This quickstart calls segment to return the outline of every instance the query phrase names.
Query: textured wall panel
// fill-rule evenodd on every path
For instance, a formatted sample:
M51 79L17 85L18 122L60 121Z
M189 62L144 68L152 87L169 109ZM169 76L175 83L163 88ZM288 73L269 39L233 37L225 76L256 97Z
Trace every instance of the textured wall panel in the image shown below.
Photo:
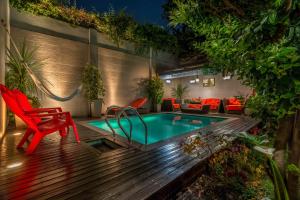
M25 39L29 45L39 48L36 54L38 59L45 61L41 73L45 79L52 83L50 87L55 94L62 97L67 96L73 92L80 84L83 69L88 60L88 54L91 53L91 59L93 63L98 64L99 69L103 72L103 76L106 92L104 109L111 104L124 105L138 97L144 96L143 89L140 82L149 76L149 58L133 55L134 51L134 44L125 41L121 44L119 49L106 35L92 30L91 38L89 35L90 30L82 27L74 27L64 22L46 17L38 16L34 16L25 12L20 13L13 8L11 17L12 29L12 34L17 43L21 43ZM67 110L71 111L74 116L86 116L88 111L87 101L82 94L66 102L61 102L55 101L46 97L42 97L42 105L47 107L60 106ZM166 65L177 66L177 59L172 55L161 52L154 56L153 63L162 66ZM92 48L89 48L88 43L90 37L93 44Z
M148 78L148 59L133 55L106 49L100 47L98 51L99 57L100 69L103 75L105 86L107 91L105 99L105 107L112 105L125 105L127 104L136 98L144 95L142 86L140 83L142 79Z
M88 54L88 45L83 43L42 34L35 32L23 30L16 28L12 28L12 34L17 43L21 43L25 39L30 46L34 46L38 48L36 52L37 59L43 60L44 64L41 71L41 75L53 85L49 86L54 93L59 96L66 96L72 93L80 84L81 76L83 68L87 62ZM80 95L69 101L65 102L61 102L55 101L44 96L42 99L42 105L46 107L61 106L66 110L71 111L74 116L82 116L87 115L87 103L84 97Z

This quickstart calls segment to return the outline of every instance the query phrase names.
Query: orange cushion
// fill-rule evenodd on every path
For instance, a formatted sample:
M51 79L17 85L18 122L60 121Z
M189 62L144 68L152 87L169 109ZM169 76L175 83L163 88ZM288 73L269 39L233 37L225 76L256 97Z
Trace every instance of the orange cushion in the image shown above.
M205 99L202 99L202 104L204 105L205 104L214 105L218 106L220 103L220 99L214 98L209 98Z
M188 108L199 109L203 108L202 107L202 105L200 104L188 104Z
M232 111L242 111L243 107L242 105L227 105L226 108L227 110Z
M147 98L141 98L137 99L130 104L130 106L134 107L135 108L139 108L143 106L147 101Z
M180 109L180 104L173 104L173 107L176 109Z
M228 104L231 105L241 105L241 102L236 98L231 98L229 99L228 100Z

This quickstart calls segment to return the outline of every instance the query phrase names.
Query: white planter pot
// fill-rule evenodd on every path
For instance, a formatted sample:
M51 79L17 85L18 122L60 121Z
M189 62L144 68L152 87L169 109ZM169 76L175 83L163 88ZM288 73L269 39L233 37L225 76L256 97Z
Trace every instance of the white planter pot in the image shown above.
M161 112L161 104L156 104L154 107L154 111L157 112Z
M100 100L93 101L91 104L91 116L94 117L101 117L102 109L102 99L98 99Z

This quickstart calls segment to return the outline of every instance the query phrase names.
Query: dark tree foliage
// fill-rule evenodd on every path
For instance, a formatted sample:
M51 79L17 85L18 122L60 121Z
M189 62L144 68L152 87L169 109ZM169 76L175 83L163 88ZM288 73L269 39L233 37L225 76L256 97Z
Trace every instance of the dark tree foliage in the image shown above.
M186 26L192 30L196 36L205 38L205 41L200 41L195 37L193 43L196 49L206 54L209 59L209 65L224 73L234 73L247 85L255 89L257 95L250 99L248 106L252 108L254 116L260 118L264 123L267 131L276 132L275 145L276 150L275 158L280 165L283 174L286 178L288 185L289 193L292 199L299 199L297 188L299 185L298 177L290 173L286 173L284 170L286 162L292 163L298 166L300 161L300 115L299 111L300 107L300 0L192 0L186 1L174 0L170 0L166 9L171 25L175 27ZM284 158L285 152L287 152L288 158Z
M120 46L123 41L130 41L136 44L137 50L141 53L148 53L150 47L156 51L167 51L171 53L177 53L177 40L168 30L161 26L150 24L139 24L129 15L123 10L116 12L112 7L109 11L102 13L88 12L85 10L76 8L76 0L10 0L11 5L21 11L24 11L32 13L36 15L41 15L53 18L67 22L73 25L96 29L98 31L107 34L114 43Z

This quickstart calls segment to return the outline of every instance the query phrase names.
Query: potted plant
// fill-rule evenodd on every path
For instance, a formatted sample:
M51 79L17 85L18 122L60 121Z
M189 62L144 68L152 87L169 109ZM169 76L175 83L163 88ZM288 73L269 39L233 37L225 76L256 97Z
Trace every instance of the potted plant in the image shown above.
M147 91L149 99L151 100L154 112L160 112L161 110L161 105L162 99L164 92L163 85L163 81L158 77L160 76L156 76L152 78L148 81L147 87Z
M101 74L96 66L91 64L87 64L84 69L83 74L82 81L84 94L88 101L89 105L89 117L101 117L103 98L105 95L105 90Z
M23 43L21 43L19 51L20 52L20 56L14 51L7 49L7 54L8 58L7 69L5 79L6 86L10 89L17 89L24 93L28 98L30 100L33 107L40 107L40 102L38 96L38 90L34 82L28 72L24 66L25 63L35 74L40 80L44 80L43 79L38 72L39 68L43 66L43 63L35 59L34 56L37 48L29 49L24 39ZM14 117L15 121L16 128L21 128L25 127L25 123L15 115ZM11 119L12 114L9 113Z
M180 83L178 84L174 87L172 89L172 96L180 100L181 104L183 104L183 97L186 93L188 90L188 86L184 85L183 85Z

